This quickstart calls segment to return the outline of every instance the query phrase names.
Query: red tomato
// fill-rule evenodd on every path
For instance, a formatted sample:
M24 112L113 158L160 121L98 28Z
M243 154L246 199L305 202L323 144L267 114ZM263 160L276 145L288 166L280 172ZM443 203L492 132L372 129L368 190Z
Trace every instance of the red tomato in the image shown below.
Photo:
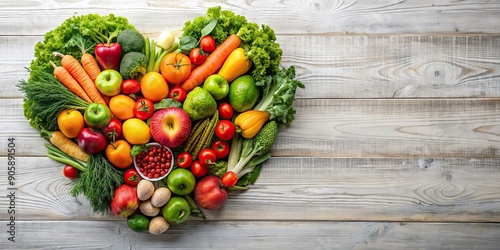
M186 98L187 94L186 90L181 87L174 87L170 90L169 94L169 98L171 98L180 102L183 103Z
M205 165L198 161L195 161L191 166L191 171L195 177L201 177L205 176L208 172L209 170L207 165Z
M222 159L226 157L229 153L230 149L230 146L228 142L220 140L221 139L215 139L211 146L211 149L215 151L217 159Z
M232 139L234 135L236 130L235 126L231 121L227 120L220 120L217 124L215 129L215 133L217 137L218 138L225 141Z
M68 178L71 179L78 177L79 173L79 170L76 168L70 165L66 165L63 170L63 175Z
M232 187L237 183L238 179L237 174L232 171L228 171L223 175L221 180L223 185L224 185L227 187Z
M208 36L208 35L202 38L200 42L201 49L205 52L210 53L215 50L216 46L216 44L214 39L212 36Z
M140 85L138 81L134 79L127 79L121 82L121 92L126 95L135 94L139 92L141 90Z
M181 168L187 168L191 166L193 162L193 159L191 154L187 152L182 152L177 156L176 160L177 166Z
M207 166L215 163L217 158L215 151L210 148L205 148L201 150L198 155L199 162L203 164L203 165L207 165Z
M223 102L225 103L221 103L218 108L219 114L222 119L225 119L229 120L233 117L234 111L232 107L229 103Z
M141 179L141 178L136 169L130 169L124 172L124 182L129 185L136 187Z
M206 60L207 56L200 48L195 48L191 50L190 55L190 59L192 64L196 65L200 65Z
M154 105L152 101L145 98L144 98L137 100L135 104L133 109L134 117L135 117L142 120L146 120L150 118L153 115L154 111Z
M109 142L113 142L117 140L121 139L122 135L122 123L116 118L111 118L111 119L107 126L102 129L102 131L106 138Z
M162 60L160 66L160 71L163 76L168 83L175 84L179 84L185 81L189 76L191 72L191 66L192 64L188 56L179 52L173 52L166 55Z

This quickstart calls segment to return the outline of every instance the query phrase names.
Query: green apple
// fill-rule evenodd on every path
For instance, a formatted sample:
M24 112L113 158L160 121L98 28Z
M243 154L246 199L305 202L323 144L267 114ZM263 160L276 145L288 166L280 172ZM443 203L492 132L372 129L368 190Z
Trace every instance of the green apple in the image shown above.
M167 178L167 185L171 192L177 195L185 195L189 194L194 190L196 181L194 175L189 170L181 168L178 168L171 171Z
M171 224L180 224L186 221L190 215L191 213L191 208L189 204L185 198L178 196L177 196L170 198L166 205L163 206L162 210L162 214L166 221Z
M123 79L121 75L118 71L111 69L106 69L108 70L103 70L97 77L95 81L96 86L100 92L104 95L109 96L113 96L117 95L121 93L121 84L123 81Z
M112 117L111 111L110 110L106 105L99 103L92 103L87 106L87 107L84 112L84 120L87 125L88 126L94 128L102 128L108 125Z
M209 92L216 100L220 100L226 97L229 92L229 84L226 79L222 76L218 74L214 74L212 75L211 75L204 81L203 88Z

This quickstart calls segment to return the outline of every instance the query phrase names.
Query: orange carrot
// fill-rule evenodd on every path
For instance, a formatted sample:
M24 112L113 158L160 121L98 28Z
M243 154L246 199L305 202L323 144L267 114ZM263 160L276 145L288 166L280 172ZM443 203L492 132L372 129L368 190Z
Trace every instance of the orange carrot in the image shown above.
M62 55L61 53L55 52L54 54L62 58L61 64L74 78L82 87L90 98L91 98L93 102L101 103L107 105L101 94L97 88L95 84L90 77L85 71L83 67L77 59L70 55Z
M96 61L92 55L87 53L82 54L82 55L80 60L82 65L86 72L89 76L93 82L94 82L101 71Z
M236 34L232 34L210 54L202 64L194 69L184 83L181 84L181 87L187 91L189 91L193 89L197 86L203 83L207 77L217 72L232 51L239 47L241 43L240 39Z
M54 63L51 60L50 62L54 68L54 76L65 86L73 93L75 94L84 100L89 103L93 103L91 99L82 88L79 84L64 67L60 66L58 66Z

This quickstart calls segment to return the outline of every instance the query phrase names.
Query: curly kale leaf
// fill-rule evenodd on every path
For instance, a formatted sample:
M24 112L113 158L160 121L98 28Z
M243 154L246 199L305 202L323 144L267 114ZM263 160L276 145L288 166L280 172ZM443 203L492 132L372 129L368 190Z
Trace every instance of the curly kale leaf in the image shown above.
M73 37L81 35L83 39L93 40L91 35L97 31L107 34L117 30L132 29L136 30L133 25L129 23L125 17L117 16L110 14L106 16L102 16L98 14L88 14L84 15L74 16L67 19L57 27L45 34L43 41L38 42L35 46L35 58L31 63L30 70L41 69L48 72L53 72L53 68L49 61L57 61L61 60L52 54L54 52L59 52L63 54L69 54L79 59L83 51L77 46L69 46L67 45ZM93 54L92 49L86 52L92 54Z
M217 46L224 42L228 36L232 34L236 34L242 26L248 23L246 17L241 15L237 15L233 12L228 10L222 10L220 6L208 8L206 15L197 17L194 19L186 22L183 29L183 33L182 37L189 36L195 38L195 40L199 40L201 37L201 31L204 27L208 25L211 20L215 19L217 20L217 24L210 34L216 42Z

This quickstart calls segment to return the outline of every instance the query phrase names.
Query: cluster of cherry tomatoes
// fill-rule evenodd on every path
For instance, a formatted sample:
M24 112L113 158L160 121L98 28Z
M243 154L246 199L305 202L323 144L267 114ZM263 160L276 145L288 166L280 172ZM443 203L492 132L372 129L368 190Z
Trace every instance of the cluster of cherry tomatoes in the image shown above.
M218 107L220 120L215 127L215 134L217 138L212 142L211 147L202 149L197 156L197 160L193 160L194 157L189 152L182 152L177 155L176 160L177 166L181 168L189 168L195 177L202 177L208 174L210 165L215 164L217 160L225 159L229 155L230 149L230 141L236 133L236 129L233 123L229 119L233 118L234 111L229 103L221 103ZM238 180L236 178L230 182ZM235 182L232 186L234 186Z

